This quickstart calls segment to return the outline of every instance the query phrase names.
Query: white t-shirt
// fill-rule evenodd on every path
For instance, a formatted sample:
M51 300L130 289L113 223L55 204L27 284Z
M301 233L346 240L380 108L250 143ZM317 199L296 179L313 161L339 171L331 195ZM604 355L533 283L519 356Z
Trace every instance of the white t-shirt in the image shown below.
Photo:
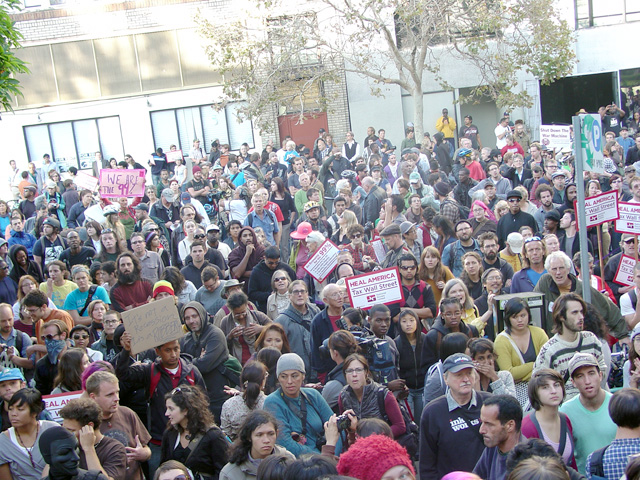
M506 145L506 135L501 139L497 136L504 133L508 134L511 133L511 128L510 130L509 126L504 127L500 124L498 124L494 131L494 132L496 136L496 148L500 150Z
M621 313L623 317L631 314L635 314L635 309L631 302L630 291L621 296L620 301L620 307ZM637 287L635 290L636 296L637 298L639 294Z

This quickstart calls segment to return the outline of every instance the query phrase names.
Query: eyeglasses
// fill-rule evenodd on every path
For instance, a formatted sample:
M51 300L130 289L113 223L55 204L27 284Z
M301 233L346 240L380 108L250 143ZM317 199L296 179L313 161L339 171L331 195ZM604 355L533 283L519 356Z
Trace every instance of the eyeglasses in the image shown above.
M1 266L0 269L5 270L9 270L9 266L5 265L3 266Z
M363 236L359 233L357 234L352 235L352 237L351 238L353 239L360 238Z
M534 237L530 237L524 240L524 244L526 244L535 241L542 241L540 237L536 236L532 236Z
M112 319L114 320L106 320L102 322L106 325L115 325L120 323L120 321L116 319Z
M363 373L365 370L365 369L361 367L356 367L358 368L347 369L344 373L348 375L355 374L353 373L359 374Z
M290 294L295 295L303 295L307 293L307 290L294 290L290 292L292 293Z
M197 234L193 236L195 237L193 238L198 239L203 239L207 236L204 234Z

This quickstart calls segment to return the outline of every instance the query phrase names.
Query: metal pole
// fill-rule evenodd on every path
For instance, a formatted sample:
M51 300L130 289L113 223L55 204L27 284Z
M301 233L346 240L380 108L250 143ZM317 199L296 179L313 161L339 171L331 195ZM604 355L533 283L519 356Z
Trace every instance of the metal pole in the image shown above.
M585 204L585 191L583 169L583 161L581 139L581 123L579 115L572 117L574 136L575 178L577 189L577 202L578 210L577 214L579 229L579 239L581 255L581 262L580 271L582 272L583 298L586 303L591 303L589 261L587 253L588 252Z

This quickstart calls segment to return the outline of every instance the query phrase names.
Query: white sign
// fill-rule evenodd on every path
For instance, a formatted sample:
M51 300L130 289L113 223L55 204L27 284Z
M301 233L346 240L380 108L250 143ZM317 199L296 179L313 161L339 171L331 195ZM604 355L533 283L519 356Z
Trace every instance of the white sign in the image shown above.
M615 222L615 231L621 233L627 233L636 235L640 235L640 204L620 202L618 204L619 217Z
M634 267L636 263L634 258L623 254L620 259L620 262L613 281L616 283L627 286L631 286L634 285Z
M584 170L604 174L603 139L601 116L598 114L579 114L581 128L579 133L582 153L582 157L584 161Z
M303 267L313 278L319 282L321 282L325 280L337 266L337 257L339 252L339 248L334 243L327 239L320 246Z
M373 248L378 263L381 264L384 260L386 256L386 253L384 245L381 239L377 237L377 239L371 241L371 243L370 243Z
M557 148L570 147L572 146L571 131L571 127L562 125L540 125L540 143L550 148Z
M175 163L176 159L184 160L183 159L183 157L182 150L177 150L173 151L165 152L167 163Z
M96 204L91 206L85 210L84 214L85 218L85 223L89 220L93 220L103 225L106 219L104 216L102 207L100 204Z
M357 308L367 309L377 304L390 304L400 302L404 300L398 267L394 267L359 275L354 277L346 278L345 282L352 307Z
M60 410L67 404L72 400L81 397L84 391L75 391L73 392L66 392L58 394L48 395L42 397L45 404L45 408L51 413L53 420L59 423L62 423L62 419L59 414L59 410Z
M619 218L617 198L617 191L611 191L585 199L586 228L602 224ZM574 211L577 212L577 201L574 200Z
M73 180L80 191L84 189L88 190L92 192L96 191L99 181L97 178L83 171L79 171Z

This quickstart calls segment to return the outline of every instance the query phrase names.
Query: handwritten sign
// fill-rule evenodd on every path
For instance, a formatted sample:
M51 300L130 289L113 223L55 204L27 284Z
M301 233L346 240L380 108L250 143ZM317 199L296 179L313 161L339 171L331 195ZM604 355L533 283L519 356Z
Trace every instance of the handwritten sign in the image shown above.
M355 308L367 309L377 304L391 304L405 300L401 286L399 271L398 267L393 267L348 278L345 281L351 304Z
M60 410L67 404L72 400L80 397L83 393L83 391L76 391L72 392L66 392L58 394L48 395L42 397L45 403L45 408L51 413L53 420L59 423L62 423L62 419L59 414L59 410Z
M386 257L386 253L384 245L381 239L379 237L378 239L372 240L370 244L372 246L378 263L382 263Z
M94 192L99 184L99 180L95 177L86 173L86 172L79 171L76 176L73 180L79 190L85 189Z
M327 239L320 246L303 267L311 276L319 282L321 282L325 280L337 266L337 259L339 248L334 243Z
M541 143L549 148L554 148L571 147L572 143L571 132L571 127L562 125L540 125L540 139Z
M121 313L126 332L131 332L132 337L131 346L131 353L134 355L141 352L180 338L184 335L178 312L173 298L169 297L161 300L157 300Z
M587 228L605 223L619 218L617 196L617 192L611 191L585 199L585 209ZM577 201L574 199L574 211L577 212Z
M636 235L640 235L640 204L623 202L618 202L619 217L615 222L615 231L621 233L627 233Z
M634 267L636 263L635 258L623 254L620 259L619 265L614 277L613 281L621 285L630 286L634 285Z
M145 170L141 169L102 169L100 172L100 193L103 198L130 197L144 197L145 175Z
M183 155L182 150L177 150L173 151L165 152L166 157L166 161L169 163L175 163L176 159L184 160L183 159Z

